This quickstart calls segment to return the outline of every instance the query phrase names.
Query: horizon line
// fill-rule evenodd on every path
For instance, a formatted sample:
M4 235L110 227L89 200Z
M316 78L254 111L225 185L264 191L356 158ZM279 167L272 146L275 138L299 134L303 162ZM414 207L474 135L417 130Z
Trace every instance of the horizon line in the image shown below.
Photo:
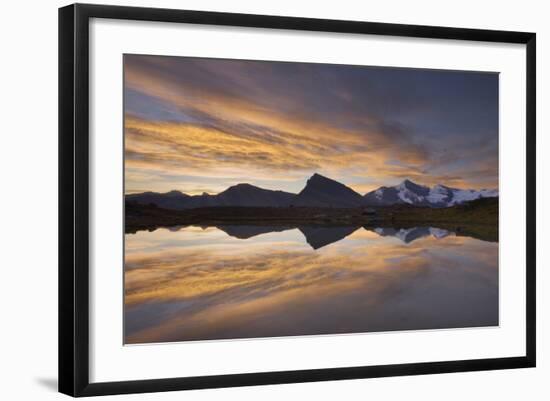
M290 194L296 195L300 194L279 189L268 189L246 182L240 182L229 186L220 192L212 193L205 191L198 193L188 192L178 189L173 189L163 192L148 190L132 190L124 193L124 196L140 194L146 193L165 194L176 192L190 196L202 196L204 195L215 196L226 191L231 188L241 185L248 185L263 190L277 192L284 192ZM458 188L447 186L443 184L435 184L432 186L418 183L408 178L404 178L395 185L383 185L378 187L363 194L349 186L339 181L315 172L306 181L306 187L308 181L316 175L343 185L353 191L362 196L364 196L381 188L391 188L402 184L408 181L413 184L431 189L437 186L444 186L451 189L470 190L476 190L480 191L485 190L498 190L498 186L495 188L482 188L478 189L468 188Z

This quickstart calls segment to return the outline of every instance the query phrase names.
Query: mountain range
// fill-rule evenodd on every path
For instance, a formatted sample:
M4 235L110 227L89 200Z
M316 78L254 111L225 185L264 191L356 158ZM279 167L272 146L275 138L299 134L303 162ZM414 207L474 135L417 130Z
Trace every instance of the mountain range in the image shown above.
M240 207L309 207L352 208L366 206L389 206L401 204L408 204L416 206L441 207L448 207L481 198L498 197L498 190L494 189L471 190L453 188L439 184L432 187L417 184L407 179L395 186L384 186L368 193L363 196L345 185L339 182L316 173L308 179L304 188L297 194L281 191L268 190L248 184L239 184L232 186L220 193L213 195L205 193L201 195L189 195L176 190L165 193L147 192L126 195L126 200L134 203L147 205L153 204L160 208L180 210L207 207L221 207L225 206Z

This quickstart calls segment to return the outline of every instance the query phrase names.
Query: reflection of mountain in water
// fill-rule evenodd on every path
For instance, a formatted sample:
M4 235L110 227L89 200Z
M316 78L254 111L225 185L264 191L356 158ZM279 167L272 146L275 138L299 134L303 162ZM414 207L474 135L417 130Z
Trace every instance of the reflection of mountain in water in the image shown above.
M337 227L327 226L269 226L247 225L220 225L216 227L232 237L240 239L247 239L259 235L274 232L280 232L296 228L303 234L308 244L314 249L318 249L341 240L350 235L360 228L355 226L341 226ZM431 236L438 239L455 234L447 230L431 227L395 228L386 227L382 228L376 228L364 227L364 229L374 232L381 236L392 236L397 238L406 243L410 243L417 239L424 237Z
M356 231L360 227L346 226L342 227L320 226L270 226L248 225L218 225L216 227L230 236L239 239L247 239L258 235L276 232L280 232L297 228L304 236L307 242L313 249L317 249L338 241L346 237Z
M263 234L274 232L280 232L296 228L291 226L270 226L248 225L218 225L216 227L230 236L240 239L247 239L258 235Z
M307 242L312 248L316 250L343 239L356 231L361 227L355 226L284 226L276 225L272 226L254 225L217 225L216 228L224 232L231 237L239 239L248 239L259 235L290 230L297 229L303 234ZM408 244L420 238L431 236L437 239L441 239L450 235L455 235L455 233L444 229L429 227L395 228L390 227L363 227L365 230L373 232L384 237L395 237ZM171 231L177 231L185 226L175 226L167 228ZM200 226L204 229L208 226Z
M382 236L392 236L398 238L405 243L409 243L417 239L428 236L432 236L436 238L443 238L454 233L447 230L431 227L423 227L403 228L399 229L388 227L370 229L372 228L364 228L368 230L373 231Z
M326 227L318 226L316 227L310 226L298 227L305 237L307 242L313 249L317 249L338 241L346 237L356 231L360 227Z

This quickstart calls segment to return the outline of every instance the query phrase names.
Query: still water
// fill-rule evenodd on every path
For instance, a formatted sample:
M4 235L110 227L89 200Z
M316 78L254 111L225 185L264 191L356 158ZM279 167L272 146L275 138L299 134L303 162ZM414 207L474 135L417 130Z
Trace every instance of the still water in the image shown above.
M399 228L242 226L197 227L191 226L126 234L125 279L125 344L157 342L245 338L489 326L498 325L498 243L478 240L433 227Z

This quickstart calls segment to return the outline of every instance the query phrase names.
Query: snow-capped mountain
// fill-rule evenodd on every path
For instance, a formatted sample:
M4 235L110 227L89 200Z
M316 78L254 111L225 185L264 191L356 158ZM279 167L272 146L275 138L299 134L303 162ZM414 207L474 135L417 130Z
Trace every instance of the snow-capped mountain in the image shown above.
M485 189L479 190L457 189L438 184L430 188L430 187L417 184L409 180L405 180L396 186L388 187L384 186L368 193L364 197L365 204L373 206L385 206L397 204L409 204L419 206L442 207L447 207L452 206L476 199L491 197L498 197L498 190L491 190Z

